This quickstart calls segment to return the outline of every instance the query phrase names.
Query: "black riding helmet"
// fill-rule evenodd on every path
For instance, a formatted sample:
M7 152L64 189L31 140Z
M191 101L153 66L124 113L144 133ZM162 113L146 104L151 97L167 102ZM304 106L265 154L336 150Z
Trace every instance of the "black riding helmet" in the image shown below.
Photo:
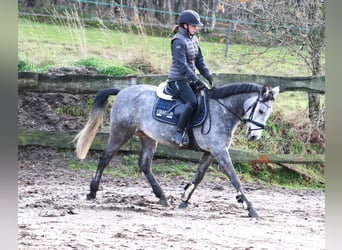
M189 25L194 25L198 27L202 27L203 25L200 20L200 17L198 13L192 10L184 10L180 15L178 21L178 25L182 25L184 23L191 24Z

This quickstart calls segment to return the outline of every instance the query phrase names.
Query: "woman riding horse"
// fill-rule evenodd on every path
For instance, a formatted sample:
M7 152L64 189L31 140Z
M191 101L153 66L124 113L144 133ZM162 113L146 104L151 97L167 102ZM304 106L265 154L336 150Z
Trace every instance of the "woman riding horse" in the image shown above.
M179 99L186 103L185 107L178 120L176 133L171 137L172 141L182 146L186 143L183 140L185 128L197 106L196 97L194 91L197 89L202 89L206 87L205 83L199 79L195 72L195 66L199 71L209 82L210 86L212 85L213 81L211 74L206 65L200 48L198 44L198 40L195 34L197 27L203 26L200 20L199 14L192 10L185 10L180 14L177 25L173 28L174 36L171 42L172 58L172 62L168 76L168 87L172 89L177 94Z

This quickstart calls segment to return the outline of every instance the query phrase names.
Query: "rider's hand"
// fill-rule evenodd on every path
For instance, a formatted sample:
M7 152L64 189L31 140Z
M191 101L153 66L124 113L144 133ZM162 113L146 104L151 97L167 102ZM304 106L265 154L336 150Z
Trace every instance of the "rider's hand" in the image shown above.
M211 75L210 75L205 78L208 80L210 87L214 86L213 85L214 80L213 79Z
M196 86L198 90L201 90L206 88L206 85L202 80L198 79L195 83Z

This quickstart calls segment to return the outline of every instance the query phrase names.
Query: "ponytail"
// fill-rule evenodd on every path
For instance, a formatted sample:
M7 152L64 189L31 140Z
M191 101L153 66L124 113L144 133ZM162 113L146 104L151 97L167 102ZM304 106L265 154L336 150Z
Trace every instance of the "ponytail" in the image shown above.
M172 30L175 35L178 31L179 25L175 25L172 29Z

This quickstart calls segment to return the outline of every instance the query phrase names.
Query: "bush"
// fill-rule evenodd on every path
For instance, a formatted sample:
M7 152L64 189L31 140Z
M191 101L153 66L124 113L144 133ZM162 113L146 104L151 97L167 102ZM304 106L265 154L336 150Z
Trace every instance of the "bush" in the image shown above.
M33 64L27 61L19 59L18 62L18 72L24 72L33 71Z

